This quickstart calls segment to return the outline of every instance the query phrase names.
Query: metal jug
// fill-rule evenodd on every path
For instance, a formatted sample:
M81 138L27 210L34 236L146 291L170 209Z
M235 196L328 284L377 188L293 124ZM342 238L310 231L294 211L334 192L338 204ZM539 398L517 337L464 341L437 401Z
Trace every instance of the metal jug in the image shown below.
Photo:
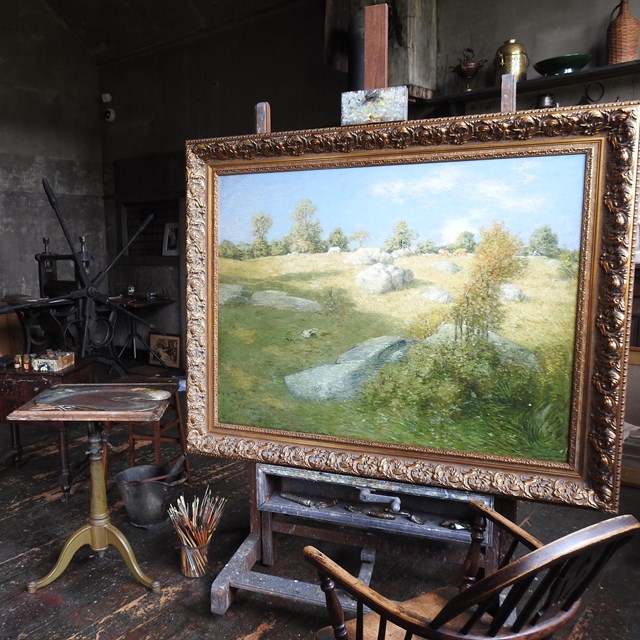
M527 68L530 62L529 58L522 44L519 43L513 38L506 41L497 51L495 59L495 69L496 83L500 84L502 75L507 74L513 74L518 82L526 79Z

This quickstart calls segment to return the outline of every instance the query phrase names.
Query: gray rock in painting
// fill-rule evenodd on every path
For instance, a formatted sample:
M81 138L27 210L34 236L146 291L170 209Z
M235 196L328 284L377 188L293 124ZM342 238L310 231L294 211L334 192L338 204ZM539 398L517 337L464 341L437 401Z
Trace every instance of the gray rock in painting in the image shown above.
M381 294L390 291L402 289L413 281L414 277L414 273L410 270L399 267L395 265L385 265L377 263L371 266L357 275L355 281L357 286L361 289L370 294Z
M442 304L449 304L453 302L453 295L449 292L445 290L435 286L431 286L426 288L422 295L422 297L431 302Z
M405 359L408 350L415 341L398 336L382 336L370 339L358 344L342 354L336 360L337 365L346 362L363 362L366 367L374 370L379 368L388 363L396 363Z
M276 290L266 290L264 291L254 292L251 298L251 304L258 306L263 306L272 307L280 309L291 309L301 311L318 312L322 310L322 305L315 301L308 299L299 297L291 296L285 292Z
M394 260L393 256L387 252L382 251L380 248L375 248L361 247L347 256L344 261L345 264L356 265L371 265L379 263L384 264L392 264Z
M371 378L383 365L397 363L405 359L408 350L414 341L397 336L382 336L365 341L357 345L340 355L334 364L320 365L285 377L285 383L291 394L298 399L316 401L344 401L357 398L365 382Z
M524 293L518 286L511 284L504 284L500 286L500 299L504 302L520 302L525 301L526 297Z
M537 366L537 360L535 355L523 347L489 330L487 339L495 345L502 360L516 359L533 367ZM424 342L438 344L453 341L455 338L455 325L448 323L443 323L436 332L427 338Z
M445 273L454 274L459 272L462 270L460 266L453 262L449 261L438 261L433 264L432 268L438 271Z
M391 254L394 259L413 256L415 253L413 249L409 247L405 248L397 249L391 252Z
M302 371L285 377L285 384L294 398L303 400L324 401L344 401L355 398L367 378L366 371L359 362L346 362L348 363L323 365Z
M251 297L251 291L241 285L221 284L218 289L218 300L220 305L230 305L249 304Z
M336 246L331 246L333 247L329 247L327 251L328 254L332 254L341 253L342 251L342 249L340 247Z

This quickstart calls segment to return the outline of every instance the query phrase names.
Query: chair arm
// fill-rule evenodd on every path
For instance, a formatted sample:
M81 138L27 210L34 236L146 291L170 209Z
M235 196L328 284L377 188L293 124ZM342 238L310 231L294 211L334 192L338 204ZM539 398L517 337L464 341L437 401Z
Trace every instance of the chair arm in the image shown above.
M505 530L521 543L531 550L535 550L545 545L539 540L498 512L477 500L471 500L469 504L482 514L482 516L490 520Z
M329 578L350 594L353 598L384 618L405 629L410 628L415 631L424 627L430 620L407 611L402 605L386 598L354 576L313 546L306 546L303 550L306 559L317 568L321 575Z

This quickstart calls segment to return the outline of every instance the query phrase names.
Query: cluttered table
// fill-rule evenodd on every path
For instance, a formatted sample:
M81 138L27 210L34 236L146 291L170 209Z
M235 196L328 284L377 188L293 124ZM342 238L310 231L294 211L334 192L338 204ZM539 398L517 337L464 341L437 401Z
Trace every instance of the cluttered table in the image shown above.
M90 360L74 359L69 365L63 368L53 370L35 369L34 367L12 366L0 369L0 422L9 421L11 437L11 448L0 456L3 462L13 457L16 466L21 462L22 452L19 424L9 419L7 415L51 386L62 384L69 384L90 383L95 381L94 363ZM59 451L61 461L60 484L64 496L68 494L70 481L66 439L66 433L64 429L64 423L58 423Z
M159 591L159 583L152 580L143 573L125 536L110 521L106 493L103 452L103 440L100 424L112 422L148 422L160 420L170 402L171 391L134 384L106 384L58 385L44 391L7 416L10 421L46 422L57 421L61 423L72 421L88 422L89 428L89 454L91 493L88 524L80 528L68 538L53 569L42 579L28 583L28 589L31 594L54 581L64 572L75 553L84 545L88 545L95 551L104 551L111 545L117 549L136 580L154 591Z

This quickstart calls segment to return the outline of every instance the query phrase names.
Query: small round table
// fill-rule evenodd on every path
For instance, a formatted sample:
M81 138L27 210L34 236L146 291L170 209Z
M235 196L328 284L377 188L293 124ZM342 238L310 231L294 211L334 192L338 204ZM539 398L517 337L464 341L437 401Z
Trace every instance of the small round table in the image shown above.
M117 549L135 579L154 592L160 591L160 584L144 574L138 564L131 546L122 532L111 523L107 502L103 452L103 438L97 423L120 422L147 422L161 419L170 401L170 393L160 394L157 389L146 389L138 385L97 384L77 385L56 385L40 394L9 415L9 419L19 421L83 421L89 423L90 507L88 523L73 533L66 541L53 568L43 578L29 582L27 586L29 593L33 593L57 579L65 571L76 552L85 545L89 545L93 551L102 552L113 546Z

